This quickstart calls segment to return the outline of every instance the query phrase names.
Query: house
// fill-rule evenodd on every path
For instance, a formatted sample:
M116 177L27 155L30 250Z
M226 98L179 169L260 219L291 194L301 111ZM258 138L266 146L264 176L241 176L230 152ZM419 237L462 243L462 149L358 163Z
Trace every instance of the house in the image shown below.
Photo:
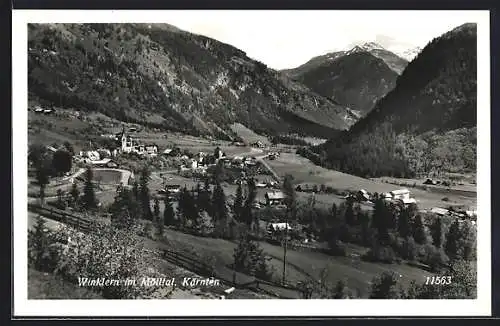
M56 152L57 150L55 147L51 146L47 146L47 148L49 151Z
M215 158L217 159L221 159L224 155L224 154L220 148L215 152Z
M392 194L390 193L384 193L381 195L384 200L388 201L392 200Z
M251 146L259 148L263 148L265 147L263 143L260 141L258 141L251 144L253 145Z
M158 152L158 147L155 145L147 145L145 148L146 153L152 156L156 156Z
M268 233L272 233L280 231L287 229L288 231L292 230L292 229L289 224L290 223L286 223L282 222L283 223L269 223L268 226Z
M44 112L44 108L43 110L40 106L35 106L34 111L36 113L42 113Z
M167 155L167 156L171 154L173 150L173 149L168 148L163 151L163 155Z
M439 207L435 207L431 209L431 212L440 216L445 216L450 214L449 210L447 209L441 208Z
M368 201L370 200L370 196L366 190L362 189L358 191L357 196L358 197L357 199L361 201Z
M43 113L46 114L50 114L54 112L54 110L52 109L47 109L43 110Z
M192 159L190 163L190 168L194 170L197 169L198 165L198 161L193 159Z
M410 198L410 191L407 189L398 189L400 190L395 190L390 192L392 199L409 200Z
M267 205L269 206L280 205L284 204L284 201L285 197L282 191L274 191L272 192L268 192L265 194L266 204Z
M106 159L98 160L91 160L90 163L94 166L96 167L100 167L115 168L119 166L109 158L104 158Z

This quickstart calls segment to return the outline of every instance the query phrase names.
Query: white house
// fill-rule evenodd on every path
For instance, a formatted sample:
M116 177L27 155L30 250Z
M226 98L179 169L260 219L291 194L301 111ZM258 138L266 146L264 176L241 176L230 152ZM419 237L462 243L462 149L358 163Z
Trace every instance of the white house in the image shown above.
M390 192L392 199L409 200L410 198L410 191L407 189L401 189L397 190L394 190Z
M292 230L292 229L288 223L281 222L283 223L269 223L268 226L269 231L275 231L273 232L279 231L286 230L284 229Z
M272 192L267 192L265 195L266 203L268 206L279 205L283 204L284 202L285 197L282 191L274 191Z

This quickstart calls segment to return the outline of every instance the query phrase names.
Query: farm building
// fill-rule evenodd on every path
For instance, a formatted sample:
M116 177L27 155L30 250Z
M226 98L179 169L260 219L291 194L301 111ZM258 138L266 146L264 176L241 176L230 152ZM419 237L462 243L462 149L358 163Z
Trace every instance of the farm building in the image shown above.
M357 195L359 200L365 201L369 201L370 200L370 196L366 190L362 189L358 191Z
M284 196L283 192L279 191L274 191L272 192L268 192L265 194L266 204L266 205L270 206L279 205L283 205L284 203L285 196Z
M268 230L270 233L280 231L287 229L290 231L292 229L288 223L281 222L283 223L269 223L268 226Z
M445 216L450 214L449 210L447 209L436 207L435 207L431 209L431 212L440 216Z
M394 190L390 192L392 199L409 200L410 198L410 191L407 189L401 189L397 190Z
M90 162L93 166L98 167L102 167L115 168L119 166L109 158L104 158L106 159L98 160L90 160Z

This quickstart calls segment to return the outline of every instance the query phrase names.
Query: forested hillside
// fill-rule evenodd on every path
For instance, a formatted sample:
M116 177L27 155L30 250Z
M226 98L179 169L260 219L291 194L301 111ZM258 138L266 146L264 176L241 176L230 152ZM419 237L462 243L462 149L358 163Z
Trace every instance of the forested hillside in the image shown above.
M371 177L387 175L409 177L419 174L465 171L476 170L476 135L477 75L476 24L465 24L431 41L415 59L410 63L398 80L395 88L376 104L375 108L346 132L321 146L310 149L303 149L301 153L313 159L318 164L362 176Z
M375 43L371 42L355 47L347 51L334 52L313 58L304 64L296 68L282 71L287 75L309 87L316 92L340 104L350 108L357 116L364 116L372 109L377 101L393 89L399 74L404 70L408 62Z
M332 131L345 129L355 121L356 117L343 107L258 62L247 57L244 52L231 46L203 36L191 34L165 24L29 24L29 54L28 59L30 100L34 99L46 105L77 109L83 111L97 111L119 120L149 124L156 127L195 133L214 134L234 122L240 122L255 130L270 133L288 132L315 133L326 129L328 133ZM305 120L311 128L302 128L296 121Z

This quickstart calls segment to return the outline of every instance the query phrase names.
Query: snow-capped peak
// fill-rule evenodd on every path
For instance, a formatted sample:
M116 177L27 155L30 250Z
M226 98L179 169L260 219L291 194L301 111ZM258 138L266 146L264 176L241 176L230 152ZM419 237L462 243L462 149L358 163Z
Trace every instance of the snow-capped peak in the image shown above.
M415 47L406 50L400 53L398 53L399 56L407 60L407 61L411 61L420 53L422 49L419 47Z
M366 50L360 46L357 45L350 50L345 52L346 55L348 55L359 52L364 52L368 51Z
M364 43L361 47L367 51L378 50L384 50L384 47L383 47L379 44L375 42L366 42L368 43Z

